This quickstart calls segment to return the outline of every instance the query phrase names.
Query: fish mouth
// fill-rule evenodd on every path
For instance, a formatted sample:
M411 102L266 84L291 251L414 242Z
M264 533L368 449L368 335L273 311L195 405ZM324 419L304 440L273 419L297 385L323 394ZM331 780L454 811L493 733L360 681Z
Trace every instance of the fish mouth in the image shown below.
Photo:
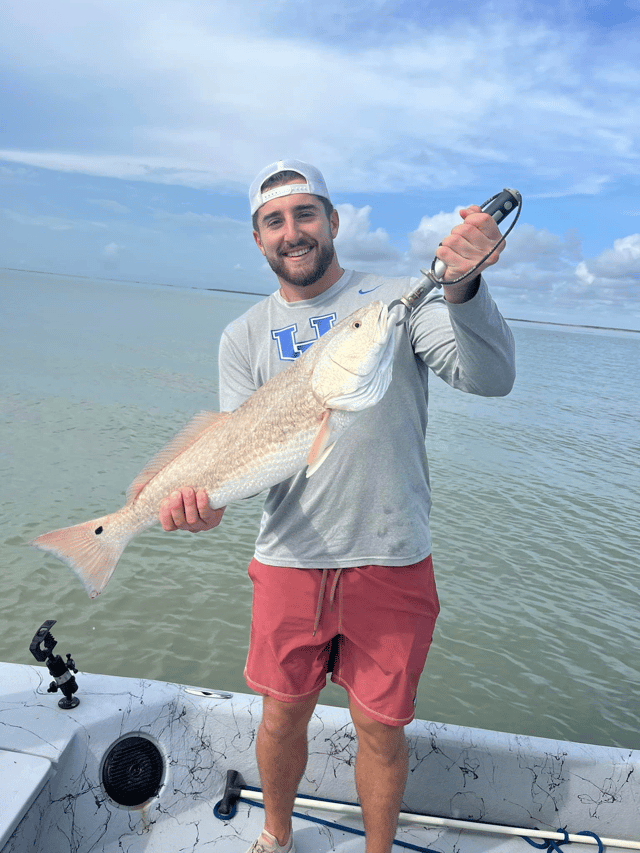
M375 333L375 343L384 347L388 347L389 342L393 340L393 325L390 321L391 319L388 308L384 303L380 302L380 310L376 320Z
M377 322L377 334L378 342L382 343L389 336L389 314L387 306L382 302L380 313Z
M394 333L395 324L391 322L391 318L387 306L383 303L378 321L378 325L380 336L380 343L383 344L383 350L379 362L379 366L384 370L388 369L393 361L395 349L395 338Z

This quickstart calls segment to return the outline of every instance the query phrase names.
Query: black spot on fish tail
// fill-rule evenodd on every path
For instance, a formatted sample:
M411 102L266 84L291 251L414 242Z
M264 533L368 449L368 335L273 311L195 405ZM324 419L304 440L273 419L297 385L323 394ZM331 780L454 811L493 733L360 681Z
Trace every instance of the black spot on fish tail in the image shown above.
M98 535L102 533L103 532L103 528L104 527L100 526L94 530L95 534Z

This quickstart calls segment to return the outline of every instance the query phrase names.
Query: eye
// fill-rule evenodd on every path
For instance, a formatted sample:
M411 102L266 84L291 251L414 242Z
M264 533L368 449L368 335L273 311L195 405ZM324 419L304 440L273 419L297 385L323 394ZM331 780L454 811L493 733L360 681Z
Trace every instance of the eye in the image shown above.
M361 323L359 321L355 321L353 324L353 328L357 329L361 327Z

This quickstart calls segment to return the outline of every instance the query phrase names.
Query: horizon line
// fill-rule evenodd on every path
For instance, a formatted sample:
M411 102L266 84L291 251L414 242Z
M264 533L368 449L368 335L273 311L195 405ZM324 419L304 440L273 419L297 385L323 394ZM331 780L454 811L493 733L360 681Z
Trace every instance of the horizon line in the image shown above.
M267 297L270 293L207 287L203 287L192 285L180 285L162 282L156 282L128 279L109 278L98 276L66 273L18 268L0 267L0 271L10 271L23 272L35 274L88 279L91 280L124 283L145 284L157 286L171 287L179 289L193 289L242 295L249 295ZM622 331L640 334L640 329L632 329L620 327L600 326L584 324L575 324L556 321L527 319L523 318L505 317L506 321L537 324L610 331Z

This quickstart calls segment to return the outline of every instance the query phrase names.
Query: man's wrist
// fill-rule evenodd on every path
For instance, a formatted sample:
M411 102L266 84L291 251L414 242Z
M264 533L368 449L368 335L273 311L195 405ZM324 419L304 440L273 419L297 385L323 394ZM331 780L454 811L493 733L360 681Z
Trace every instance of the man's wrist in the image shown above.
M443 289L445 300L453 304L460 304L471 300L477 293L479 289L482 277L478 275L466 282L462 282L455 284L451 284L443 283Z

